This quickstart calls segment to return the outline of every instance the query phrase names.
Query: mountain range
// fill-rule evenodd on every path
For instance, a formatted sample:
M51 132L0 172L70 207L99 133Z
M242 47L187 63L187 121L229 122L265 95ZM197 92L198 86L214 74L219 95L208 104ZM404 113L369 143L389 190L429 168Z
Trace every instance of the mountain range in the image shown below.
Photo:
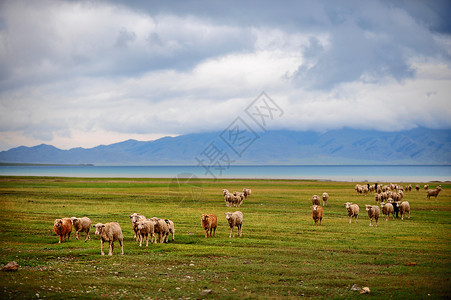
M166 137L152 141L129 140L109 145L102 145L91 148L75 148L68 150L62 150L50 145L43 144L32 147L23 146L0 152L0 162L5 163L71 164L118 165L223 165L229 164L242 165L260 165L264 164L281 165L293 164L300 165L325 164L433 164L446 165L451 164L451 130L419 128L405 131L389 132L349 129L345 129L324 132L277 130L262 132L249 132L241 136L225 132L216 132L189 134L175 137Z

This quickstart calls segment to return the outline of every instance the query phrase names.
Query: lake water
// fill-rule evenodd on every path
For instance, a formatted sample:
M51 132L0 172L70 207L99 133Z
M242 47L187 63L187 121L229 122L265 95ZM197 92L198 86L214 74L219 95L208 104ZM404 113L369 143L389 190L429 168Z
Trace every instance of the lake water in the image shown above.
M52 176L65 177L142 178L171 178L180 177L217 178L272 179L298 179L303 180L307 179L362 182L362 181L385 182L418 182L441 181L451 181L451 166L425 165L364 165L317 165L297 166L232 166L223 170L219 170L212 167L208 169L200 166L0 166L0 176Z

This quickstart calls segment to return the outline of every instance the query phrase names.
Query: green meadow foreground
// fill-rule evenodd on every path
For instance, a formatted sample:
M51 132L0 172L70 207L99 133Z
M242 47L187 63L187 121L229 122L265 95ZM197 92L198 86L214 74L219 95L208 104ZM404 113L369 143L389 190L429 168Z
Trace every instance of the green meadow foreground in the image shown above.
M301 297L330 298L370 298L427 299L451 297L451 183L442 183L443 190L437 200L426 200L426 190L406 192L404 199L411 204L411 219L379 219L379 227L370 227L365 204L375 204L373 192L366 196L356 194L353 182L332 182L280 180L198 180L178 185L168 179L92 179L74 178L0 177L0 267L14 260L21 266L17 272L0 272L0 298L130 298L135 299L158 298L297 298ZM125 254L121 256L118 242L112 257L100 255L100 241L91 230L91 241L84 242L85 233L81 233L79 242L73 232L69 241L58 244L58 238L53 231L53 221L58 217L87 216L95 223L117 221L123 229ZM135 211L149 218L155 216L174 220L176 230L174 242L139 247L133 236L129 215ZM321 226L315 226L311 216L311 195L328 192L330 196ZM222 188L240 192L244 187L252 189L252 194L238 209L226 207L222 194ZM229 229L224 212L242 210L244 217L242 237L229 238ZM200 220L201 213L211 213L219 216L216 237L206 239ZM356 203L361 207L358 222L349 224L344 203L348 201ZM363 295L350 289L354 284L370 288L371 293ZM432 189L439 183L430 183Z

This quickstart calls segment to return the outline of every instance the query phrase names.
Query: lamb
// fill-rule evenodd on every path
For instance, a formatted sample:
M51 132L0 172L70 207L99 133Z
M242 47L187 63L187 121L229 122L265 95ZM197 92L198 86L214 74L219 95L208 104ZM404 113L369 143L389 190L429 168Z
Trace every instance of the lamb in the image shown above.
M68 218L63 218L61 219L55 219L54 224L54 232L59 236L59 240L58 244L62 242L63 238L68 240L69 242L70 238L70 235L72 231L72 223L70 219Z
M370 225L368 226L373 226L372 223L372 222L374 218L376 222L376 226L378 226L378 220L380 215L380 211L379 206L366 205L366 210L370 219Z
M251 189L245 188L243 188L242 192L244 196L244 198L246 198L251 195L252 192Z
M144 220L146 220L146 218L145 216L138 213L134 213L129 216L131 221L133 232L134 230L134 239L135 237L136 241L139 241L138 229L137 228L136 222Z
M313 195L312 198L312 205L320 205L320 200L318 195Z
M312 216L316 226L318 226L318 221L319 219L319 224L320 226L322 221L323 215L323 208L321 206L317 205L313 205L312 208Z
M352 217L356 218L355 219L355 223L357 223L358 216L359 212L359 206L350 202L346 202L345 205L346 208L348 213L349 218L349 222L351 225L352 221Z
M230 212L225 213L226 217L227 220L231 229L229 236L229 238L231 238L233 232L233 237L235 237L234 227L236 226L238 230L238 233L241 238L242 234L243 214L241 211L236 211L232 213Z
M400 201L395 204L399 207L400 214L401 212L401 219L404 220L405 213L408 212L408 217L410 220L410 206L409 202L405 201Z
M440 184L436 189L429 189L427 192L427 200L430 200L430 197L433 196L436 198L433 200L436 200L438 195L439 195L439 194L442 189Z
M172 241L174 241L175 231L175 229L174 222L168 219L164 219L164 220L168 226L169 232L167 236L166 237L166 241L165 241L167 244L169 236L170 233L172 237Z
M149 241L149 236L150 234L150 239L152 244L154 240L154 225L153 221L149 220L142 220L137 222L136 223L138 230L139 238L140 236L139 246L142 247L142 243L145 238L146 242L146 247L148 247Z
M322 194L323 206L327 206L327 202L329 198L329 196L327 192L325 192Z
M71 219L73 226L76 232L76 239L79 240L79 232L86 232L87 234L85 241L85 242L89 239L90 241L90 236L89 234L91 226L91 220L87 217L78 218L74 217L69 218Z
M165 220L157 218L153 217L155 218L150 219L154 222L154 232L157 233L158 233L158 242L161 243L166 242L168 238L169 232L169 227ZM155 237L155 242L157 242L156 235Z
M108 255L112 256L114 248L114 243L117 239L121 247L121 255L125 254L124 253L123 246L123 236L122 231L120 225L116 222L105 223L107 224L98 223L93 226L96 230L95 234L100 236L101 242L101 255L105 255L103 248L105 242L109 242L109 251Z
M212 232L213 232L213 236L215 236L215 232L217 227L217 216L213 214L202 214L201 217L201 223L202 227L205 231L205 237L207 238L212 236Z
M381 203L382 213L387 216L386 219L387 222L391 213L394 221L394 208L392 204L390 203Z

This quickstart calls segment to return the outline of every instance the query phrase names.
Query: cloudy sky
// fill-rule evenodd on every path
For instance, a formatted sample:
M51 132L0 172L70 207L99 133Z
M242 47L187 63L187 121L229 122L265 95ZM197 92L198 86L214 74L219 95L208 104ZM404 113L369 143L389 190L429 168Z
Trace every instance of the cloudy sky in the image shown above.
M451 129L451 1L249 1L244 4L240 1L100 1L38 1L2 0L0 4L0 151L21 145L51 144L64 149L114 143L128 139L150 140L165 136L225 129L264 90L284 111L284 115L270 124L270 129L313 130L324 131L346 127L395 131L419 127Z

